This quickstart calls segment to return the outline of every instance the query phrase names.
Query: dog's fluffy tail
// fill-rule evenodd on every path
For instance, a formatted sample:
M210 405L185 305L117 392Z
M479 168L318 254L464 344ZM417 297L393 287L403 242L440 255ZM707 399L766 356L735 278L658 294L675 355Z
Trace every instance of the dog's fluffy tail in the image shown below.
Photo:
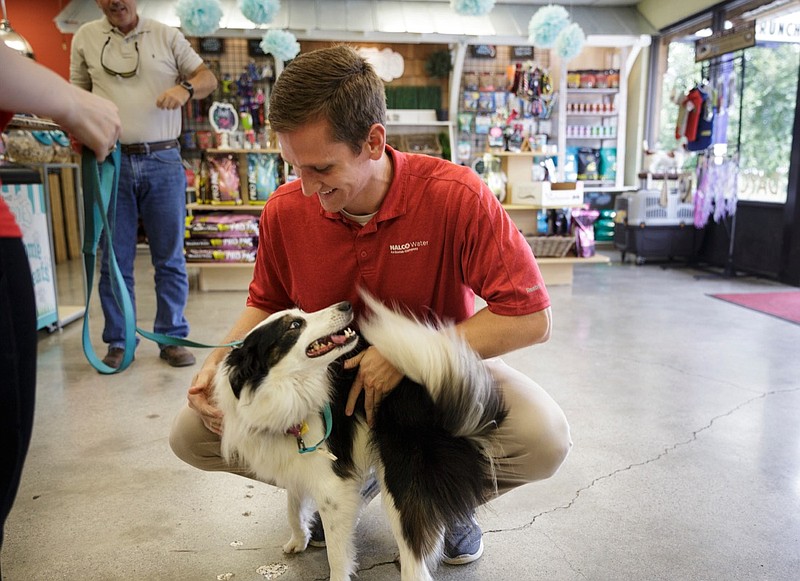
M370 296L363 297L372 314L360 324L361 332L407 379L383 400L378 410L374 440L383 462L386 488L398 509L405 539L418 558L430 559L436 553L442 532L469 518L478 506L489 499L497 491L493 461L496 430L507 415L502 396L479 357L453 327L439 329L389 309Z
M442 427L453 436L482 439L488 432L497 428L496 419L504 415L502 399L494 387L493 381L478 355L473 351L462 336L452 326L436 327L390 309L363 291L362 296L372 314L360 322L360 330L367 341L409 379L426 387L441 415Z

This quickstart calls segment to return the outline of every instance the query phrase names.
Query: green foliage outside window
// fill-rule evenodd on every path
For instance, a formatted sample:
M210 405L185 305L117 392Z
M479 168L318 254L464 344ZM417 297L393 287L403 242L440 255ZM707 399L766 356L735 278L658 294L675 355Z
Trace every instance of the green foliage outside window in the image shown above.
M740 84L744 81L741 135L739 146L740 185L758 193L753 199L781 202L785 201L791 152L800 59L800 45L789 43L775 43L768 45L752 47L744 51L744 80L741 64L737 64L735 94L732 105L728 111L727 143L729 153L736 151L740 119ZM703 64L694 62L694 45L690 42L672 42L668 51L668 67L664 77L662 103L659 119L658 147L670 151L679 145L674 135L679 106L673 100L681 97L696 83L702 80Z

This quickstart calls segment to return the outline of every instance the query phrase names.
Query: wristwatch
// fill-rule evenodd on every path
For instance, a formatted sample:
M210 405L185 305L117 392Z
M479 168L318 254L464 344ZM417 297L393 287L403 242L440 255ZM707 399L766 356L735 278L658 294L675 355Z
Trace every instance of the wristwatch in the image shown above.
M192 85L192 84L187 81L182 81L180 84L181 87L188 91L189 95L189 99L193 99L192 98L194 94L194 89Z

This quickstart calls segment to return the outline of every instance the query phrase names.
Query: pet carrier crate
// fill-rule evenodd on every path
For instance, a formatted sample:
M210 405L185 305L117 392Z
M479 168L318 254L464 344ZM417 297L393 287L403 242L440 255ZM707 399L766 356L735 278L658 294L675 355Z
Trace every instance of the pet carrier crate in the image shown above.
M627 253L637 254L636 264L643 264L646 259L657 258L691 257L695 251L696 232L693 224L694 210L691 200L692 188L692 176L688 174L663 175L639 174L643 188L635 192L625 193L617 196L615 202L614 246L621 251L623 263Z

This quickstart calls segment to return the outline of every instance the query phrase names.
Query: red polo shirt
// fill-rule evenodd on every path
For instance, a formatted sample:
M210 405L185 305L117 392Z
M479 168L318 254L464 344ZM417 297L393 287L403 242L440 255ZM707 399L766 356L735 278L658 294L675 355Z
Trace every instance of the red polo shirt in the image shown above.
M421 318L459 322L473 315L475 293L484 299L493 313L510 316L534 313L550 306L549 296L529 245L491 192L472 170L429 156L401 153L387 147L394 164L394 179L377 214L363 227L336 213L324 212L316 196L304 197L298 180L281 186L270 197L261 215L259 247L247 304L271 312L297 306L309 313L343 300L352 301L358 314L363 307L357 288L364 288L387 304L397 303Z
M16 222L13 214L8 207L1 195L0 197L0 238L21 238L22 234ZM0 131L3 131L10 120L13 116L11 112L0 111Z

